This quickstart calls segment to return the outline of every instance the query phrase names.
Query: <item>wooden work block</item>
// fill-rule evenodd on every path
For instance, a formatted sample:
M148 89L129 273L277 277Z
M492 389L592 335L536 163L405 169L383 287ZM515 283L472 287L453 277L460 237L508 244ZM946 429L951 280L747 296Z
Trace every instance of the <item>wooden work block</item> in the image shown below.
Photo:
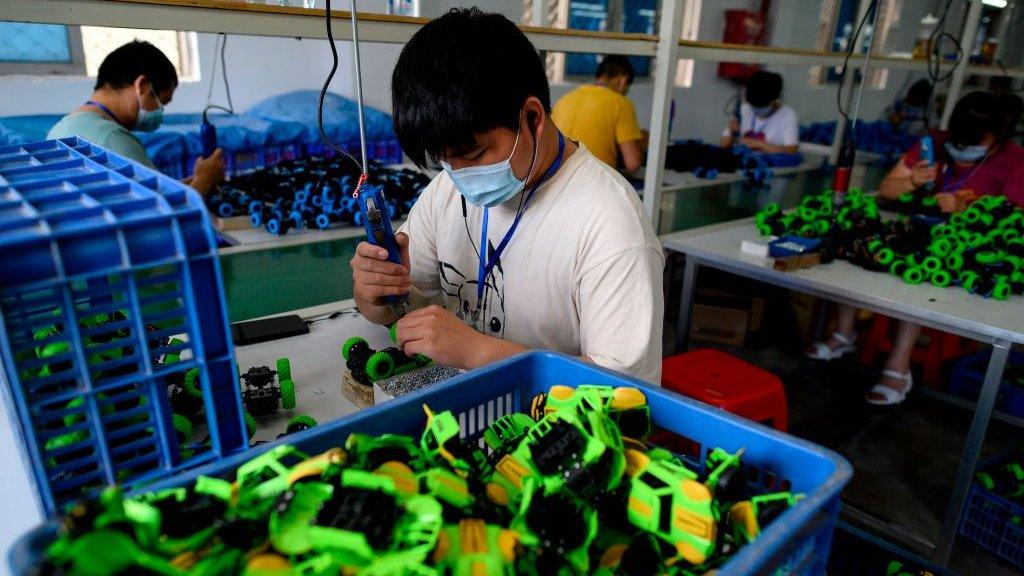
M343 396L352 402L358 409L362 409L370 407L374 405L374 391L372 386L367 386L358 382L353 378L348 370L343 370L341 385Z
M246 216L234 216L229 218L213 217L212 219L214 228L220 231L245 230L253 228L252 226L250 218Z

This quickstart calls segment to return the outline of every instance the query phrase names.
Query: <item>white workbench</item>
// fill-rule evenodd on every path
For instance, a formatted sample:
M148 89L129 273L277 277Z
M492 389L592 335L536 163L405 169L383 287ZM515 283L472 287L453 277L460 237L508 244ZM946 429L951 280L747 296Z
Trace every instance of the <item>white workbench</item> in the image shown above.
M668 193L689 190L710 186L736 183L745 180L745 176L739 171L732 173L719 173L714 179L698 178L691 172L682 172L666 169L664 172L662 193ZM814 154L806 154L803 162L796 166L776 168L771 168L774 178L794 175L819 169L824 163L827 157Z
M685 254L686 262L680 306L676 349L685 349L688 343L690 315L699 267L706 266L836 302L848 304L990 344L993 350L971 426L967 436L955 484L935 548L934 559L941 564L947 563L955 538L958 524L994 405L1011 344L1024 344L1024 298L1014 297L1007 301L987 300L956 287L940 288L928 284L910 285L890 274L870 272L842 260L791 272L774 271L770 260L741 252L740 245L745 240L759 240L753 217L662 236L665 249Z
M387 328L370 323L353 308L347 308L336 317L312 322L309 334L235 348L235 352L239 370L243 373L253 366L268 366L274 370L277 358L284 357L290 358L292 375L296 390L296 406L294 410L281 410L273 414L257 418L258 427L255 439L259 441L272 441L283 431L291 417L298 414L306 414L323 423L354 413L359 409L341 394L341 378L345 363L340 354L342 343L351 336L363 336L372 348L379 349L391 345ZM308 313L300 311L301 317L310 318ZM336 308L322 314L340 310Z

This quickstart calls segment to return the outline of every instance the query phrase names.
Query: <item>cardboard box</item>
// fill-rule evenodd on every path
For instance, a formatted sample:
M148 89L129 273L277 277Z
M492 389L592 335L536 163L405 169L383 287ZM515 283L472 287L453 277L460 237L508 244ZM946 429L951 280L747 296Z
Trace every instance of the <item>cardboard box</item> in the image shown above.
M765 298L748 294L721 290L705 289L698 289L694 299L696 303L749 312L749 322L747 328L749 332L756 332L760 329L764 316L766 302Z
M712 343L734 346L743 346L750 323L751 311L706 304L695 304L692 311L690 337L692 341Z

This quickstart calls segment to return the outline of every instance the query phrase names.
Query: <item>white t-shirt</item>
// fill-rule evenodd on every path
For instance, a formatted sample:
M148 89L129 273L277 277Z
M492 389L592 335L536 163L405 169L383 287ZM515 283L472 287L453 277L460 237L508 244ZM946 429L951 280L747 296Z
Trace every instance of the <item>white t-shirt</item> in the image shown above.
M774 113L764 118L754 116L752 107L746 101L741 106L740 114L741 118L740 129L741 137L749 136L753 134L763 134L763 139L769 144L780 146L789 146L799 144L799 118L793 109L787 105L781 105ZM723 131L723 136L730 136L728 124Z
M409 235L414 305L440 304L480 331L534 349L550 349L576 356L584 355L601 365L660 385L662 340L664 258L661 246L632 186L619 174L580 146L551 178L536 191L515 232L486 282L481 313L476 315L480 239L483 209L466 203L465 218L462 200L449 176L441 171L426 188L401 229ZM489 210L488 239L489 253L497 247L513 222L522 194Z

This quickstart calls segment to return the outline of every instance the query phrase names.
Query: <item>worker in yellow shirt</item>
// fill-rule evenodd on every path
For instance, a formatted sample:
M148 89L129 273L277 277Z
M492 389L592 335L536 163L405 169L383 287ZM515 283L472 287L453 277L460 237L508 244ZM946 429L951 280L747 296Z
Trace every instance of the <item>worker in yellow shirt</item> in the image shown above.
M578 87L561 97L554 106L552 116L555 124L567 137L583 144L596 158L611 166L631 173L640 167L646 145L646 136L639 126L633 104L626 96L634 78L634 71L628 59L624 56L610 55L605 57L599 65L594 83Z

